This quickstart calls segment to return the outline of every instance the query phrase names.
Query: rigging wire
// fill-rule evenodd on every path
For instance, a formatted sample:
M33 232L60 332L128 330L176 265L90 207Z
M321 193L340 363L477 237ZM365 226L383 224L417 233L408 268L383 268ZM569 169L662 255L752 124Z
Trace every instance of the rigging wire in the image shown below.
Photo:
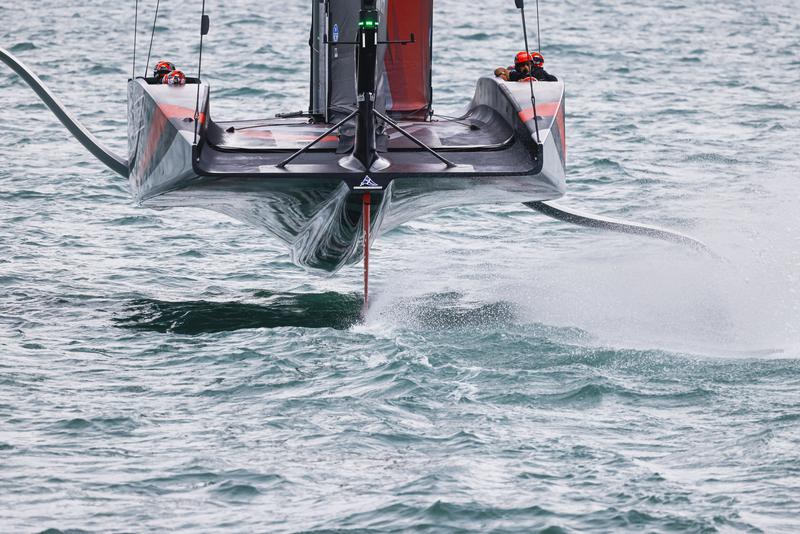
M273 122L261 123L243 126L235 127L231 126L228 130L233 127L233 131L238 131L251 129L258 128L276 126L307 126L312 123L310 119L300 122Z
M538 122L538 114L536 108L536 101L533 84L533 76L528 76L532 104L533 116L537 144L541 144ZM526 54L527 53L530 57L529 45L527 33L527 28L524 7L520 7L521 14ZM538 6L538 0L537 1Z
M139 0L136 0L135 5L135 14L134 37L133 51L132 70L132 75L131 79L135 79L136 54L137 45L138 23L138 10Z
M540 27L539 4L539 0L536 0L536 10L537 24L537 28L538 52L541 53L541 32Z
M437 117L445 120L442 122L452 122L460 124L471 128L476 125L464 121L465 117L455 117L434 113L429 116L433 117Z
M206 0L202 0L202 4L201 19L200 40L197 81L196 104L194 118L194 144L197 145L199 117L199 108L201 80L202 64L203 41L204 33L205 9Z
M156 8L149 46L144 76L147 77L152 48L156 26L159 9L160 4L160 0L157 0Z

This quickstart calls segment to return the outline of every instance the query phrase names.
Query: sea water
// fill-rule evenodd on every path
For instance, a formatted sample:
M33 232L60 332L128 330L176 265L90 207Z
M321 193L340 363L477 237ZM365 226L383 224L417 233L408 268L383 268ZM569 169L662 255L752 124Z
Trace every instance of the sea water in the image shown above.
M0 76L0 531L5 532L567 532L580 531L797 532L800 520L800 212L797 207L800 80L800 17L794 0L541 2L541 43L547 70L564 79L567 90L568 194L562 204L586 211L673 228L704 240L723 260L711 259L672 244L572 227L515 205L467 206L439 211L379 237L372 251L372 304L364 320L359 319L361 269L356 265L329 279L295 268L278 240L218 214L196 210L152 211L132 206L125 180L103 167L65 132L29 89L3 66ZM0 2L0 43L30 65L96 135L122 153L126 151L126 81L132 71L134 1ZM204 47L203 76L212 83L212 114L218 120L266 117L307 107L310 1L208 0L211 29ZM518 14L511 1L478 3L438 0L435 15L434 94L436 114L455 115L467 105L478 77L507 64L523 46ZM200 2L161 2L149 65L166 58L191 74L196 72ZM140 0L136 75L144 75L155 1ZM537 42L533 4L529 2L530 41Z

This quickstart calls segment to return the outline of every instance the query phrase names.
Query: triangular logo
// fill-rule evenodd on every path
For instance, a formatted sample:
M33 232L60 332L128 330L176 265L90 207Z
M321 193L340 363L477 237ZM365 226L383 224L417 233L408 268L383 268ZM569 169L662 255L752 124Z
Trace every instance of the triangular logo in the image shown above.
M381 187L368 176L368 175L363 178L360 184L360 187Z

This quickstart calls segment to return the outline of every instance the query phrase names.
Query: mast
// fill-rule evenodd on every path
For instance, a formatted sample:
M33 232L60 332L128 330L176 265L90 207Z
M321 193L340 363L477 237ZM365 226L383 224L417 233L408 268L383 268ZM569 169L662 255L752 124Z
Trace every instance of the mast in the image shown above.
M326 135L353 120L355 130L349 155L339 159L339 165L347 170L359 173L377 172L389 167L392 163L378 153L377 142L381 124L392 128L450 168L455 165L408 132L390 117L383 105L384 98L378 95L378 79L384 59L382 45L401 46L417 43L414 32L410 30L408 39L390 38L381 18L386 16L386 0L341 0L337 3L328 0L324 2L327 24L331 35L323 34L321 40L326 46L329 87L325 87L324 95L327 95L326 122L332 111L337 121L355 102L356 109L334 125ZM406 85L430 79L430 60L411 61L411 72L395 69L400 95L407 94ZM312 50L312 104L323 99L321 49ZM430 106L428 98L420 104L412 98L409 102L415 107L401 110L418 115L422 110L426 116ZM318 138L276 165L282 168L319 142ZM402 32L416 27L413 20L407 20L395 12L395 23L406 25ZM424 39L425 47L424 53L430 55L430 12L424 30L428 36ZM321 13L315 12L316 19L311 23L316 36L321 36ZM431 0L419 0L420 5L426 5L429 12L432 8ZM355 46L355 51L344 55L341 48ZM388 96L389 88L382 86L383 97ZM343 40L342 35L354 35L353 40ZM409 100L402 103L407 107Z
M356 60L357 74L357 98L359 114L354 150L353 154L364 166L367 171L376 158L375 119L373 112L375 103L375 83L378 37L379 14L376 8L376 0L362 0L362 5L359 15L359 28Z
M349 169L366 171L382 169L389 166L389 162L378 155L376 147L375 103L376 93L376 77L379 37L380 13L377 7L377 0L361 0L356 45L357 118L354 148L351 155L342 159L340 164Z

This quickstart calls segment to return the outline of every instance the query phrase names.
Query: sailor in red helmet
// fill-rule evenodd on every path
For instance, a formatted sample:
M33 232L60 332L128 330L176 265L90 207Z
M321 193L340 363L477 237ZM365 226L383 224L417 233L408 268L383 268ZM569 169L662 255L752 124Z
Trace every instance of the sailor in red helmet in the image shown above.
M558 78L548 73L543 69L544 59L542 55L538 52L530 53L521 50L515 57L515 61L514 66L507 69L496 69L495 75L502 78L507 81L527 81L528 77L533 77L537 81L558 81Z
M183 72L179 70L174 70L163 78L162 83L172 86L183 86L186 82L186 78Z
M174 64L168 61L159 61L155 66L153 72L153 76L158 83L162 83L165 76L166 76L171 72L177 70Z
M513 67L509 67L508 72L508 81L519 81L526 80L531 74L532 67L531 60L531 56L528 52L522 51L516 54Z
M558 81L557 77L546 72L543 67L544 63L544 57L538 52L531 53L531 63L532 65L531 74L537 81Z

